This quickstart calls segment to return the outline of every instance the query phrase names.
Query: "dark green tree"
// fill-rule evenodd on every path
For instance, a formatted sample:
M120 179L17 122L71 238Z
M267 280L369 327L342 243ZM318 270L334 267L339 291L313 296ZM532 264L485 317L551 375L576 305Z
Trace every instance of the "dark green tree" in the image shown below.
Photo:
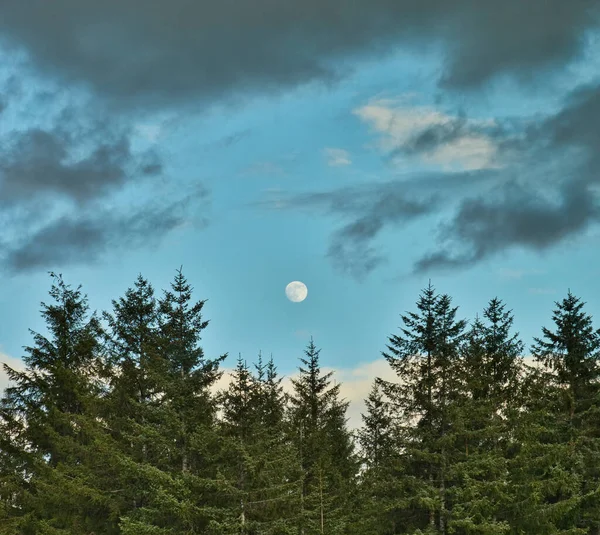
M446 295L438 295L430 284L421 294L417 303L418 312L411 312L401 316L404 325L400 334L390 336L384 356L398 376L400 382L394 383L378 379L379 383L399 416L399 442L397 446L402 455L405 499L398 502L397 512L402 514L401 523L403 533L446 533L446 526L449 515L447 499L448 465L451 453L451 406L459 387L455 372L466 325L465 320L456 320L457 307L451 307L451 298Z
M518 394L523 345L517 333L511 334L513 315L498 298L493 298L483 312L483 320L477 317L469 331L456 372L461 387L452 408L452 413L454 448L450 472L454 483L449 493L452 512L447 528L455 534L469 533L492 534L509 533L510 527L507 511L512 502L508 486L508 452L513 447L512 428L514 414L518 409Z
M522 447L515 459L517 469L513 470L516 482L514 493L524 495L522 508L516 512L520 521L540 528L540 533L576 533L597 534L599 530L600 436L598 423L599 383L600 332L593 327L591 316L583 311L584 303L569 291L566 298L557 303L553 315L555 329L542 328L542 338L536 338L531 352L541 369L531 370L527 382L526 410L521 419Z
M401 490L398 483L401 476L399 469L399 459L395 423L392 410L389 403L384 397L379 383L375 382L366 401L366 413L362 414L363 426L357 433L362 465L360 480L359 501L355 509L357 513L355 531L365 535L386 535L396 533L396 516L395 505L401 496Z
M323 374L319 362L319 351L311 338L310 342L301 361L299 377L292 380L294 395L290 398L291 406L290 421L293 429L303 471L303 480L301 490L301 505L299 528L301 535L310 535L320 533L336 534L347 532L350 515L349 507L351 503L359 463L355 453L352 435L347 429L346 412L348 403L340 399L340 384L332 384L332 372Z
M245 362L239 357L228 388L221 396L223 419L222 425L224 434L222 467L236 492L232 494L230 522L227 533L255 535L293 534L295 529L298 501L298 491L301 473L297 453L287 435L283 420L285 399L272 358L265 366L260 355L256 366L257 376L253 375Z
M150 318L152 358L148 368L148 375L151 379L152 391L148 401L148 417L142 429L151 443L147 443L147 457L140 462L130 462L130 473L138 479L137 486L144 490L143 503L122 517L121 528L123 534L136 535L144 533L177 534L202 532L218 534L225 514L223 494L227 492L225 479L220 477L214 460L219 447L216 419L217 404L210 390L220 376L219 365L225 356L213 360L205 359L200 343L202 330L209 324L201 317L205 301L192 302L192 289L179 269L170 288L156 304L156 308L146 307ZM148 306L153 299L147 292L145 301Z
M73 289L65 283L60 275L51 274L53 281L50 294L54 302L49 304L42 303L42 313L48 332L46 336L32 331L34 344L25 348L25 371L20 371L4 366L11 383L0 403L0 448L2 463L0 486L1 512L0 533L25 535L41 533L53 534L116 533L113 504L108 493L113 475L111 442L104 432L98 417L97 400L105 389L101 380L103 369L100 341L101 328L97 316L89 314L87 300L79 288Z
M122 478L117 487L122 490L118 494L130 505L123 511L145 507L149 490L143 479L139 477L138 464L145 463L156 466L164 455L164 450L157 439L160 435L161 414L158 408L158 401L162 393L162 373L165 368L159 347L158 308L151 284L139 274L132 288L128 289L123 297L112 301L113 312L104 312L103 317L108 326L103 337L109 365L106 381L110 387L102 405L104 418L113 437L120 446L120 451L127 461L121 473Z

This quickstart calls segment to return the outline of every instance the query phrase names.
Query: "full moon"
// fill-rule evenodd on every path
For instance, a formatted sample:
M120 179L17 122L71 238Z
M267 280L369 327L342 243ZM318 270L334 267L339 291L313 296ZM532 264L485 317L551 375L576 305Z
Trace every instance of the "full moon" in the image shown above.
M286 287L285 292L288 299L293 302L300 302L304 300L307 296L308 292L307 288L305 284L299 281L294 281L289 283Z

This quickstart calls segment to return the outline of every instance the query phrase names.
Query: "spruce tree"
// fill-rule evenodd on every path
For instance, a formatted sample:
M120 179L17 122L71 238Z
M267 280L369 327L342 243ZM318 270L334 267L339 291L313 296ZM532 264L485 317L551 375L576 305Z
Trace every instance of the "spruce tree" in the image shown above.
M263 365L261 353L255 366L257 374L255 380L255 407L257 414L255 420L254 439L256 443L256 449L254 467L255 487L248 502L248 511L252 514L257 534L272 535L291 535L297 533L297 512L300 501L299 490L302 480L301 466L296 445L291 438L285 417L285 411L287 398L281 385L283 378L279 376L272 355L267 363Z
M340 384L332 384L332 372L323 374L319 362L319 351L311 338L301 362L299 377L291 381L295 392L291 398L291 422L294 427L294 432L303 472L301 494L299 532L303 535L309 535L323 533L333 534L344 533L348 527L350 499L353 495L358 464L351 435L347 428L346 413L348 403L340 399Z
M138 464L145 463L157 465L164 454L164 449L158 447L157 439L161 422L157 402L162 394L160 383L164 366L159 350L158 309L152 285L139 274L132 288L128 289L123 297L112 301L113 312L104 312L103 317L107 325L103 339L110 367L107 376L109 390L102 405L104 418L113 437L119 443L121 452L125 460L125 466L121 472L122 479L118 488L123 489L121 495L128 505L126 510L144 507L147 502L148 488L138 476Z
M102 330L96 315L90 315L86 297L82 295L80 287L73 289L58 275L51 273L53 283L49 293L54 302L50 304L42 303L42 315L46 323L48 335L32 332L34 344L25 348L25 372L3 366L11 382L0 403L0 451L3 462L0 486L1 512L0 533L24 535L42 533L55 534L116 533L116 524L108 491L113 476L111 443L99 423L96 401L103 389L101 379L103 366L99 338Z
M557 533L598 533L600 522L599 506L600 459L600 438L598 420L600 401L598 394L600 369L597 361L600 354L600 331L594 329L591 316L583 311L584 303L569 291L566 298L557 303L553 315L555 329L542 328L542 337L536 338L532 350L535 360L544 367L531 373L528 382L528 410L524 415L526 428L523 450L516 459L520 466L526 466L531 481L519 480L519 490L535 488L536 492L529 501L527 519Z
M218 453L219 443L215 427L216 403L209 389L220 376L218 366L225 356L212 360L205 359L200 344L201 332L209 323L202 318L203 301L192 303L192 289L179 269L171 287L155 305L156 323L151 312L151 358L148 368L148 376L151 380L152 392L148 400L148 418L141 429L150 441L145 450L146 454L140 461L132 459L129 466L129 475L137 477L136 485L143 490L143 501L121 519L121 532L127 535L138 535L144 533L177 534L202 532L219 534L225 513L223 495L226 491L224 479L219 476L214 458ZM147 305L153 299L147 294Z
M395 424L390 404L385 400L379 383L375 381L365 403L367 411L362 416L363 426L357 433L362 465L360 477L359 503L356 512L355 531L365 535L390 535L396 533L395 505L400 495L398 480L400 476Z
M221 396L223 418L222 427L224 438L222 452L221 466L235 492L231 495L230 510L230 522L226 533L256 535L294 534L298 500L298 487L300 480L300 467L294 446L286 436L283 417L285 399L272 358L265 366L260 355L256 366L257 376L253 375L245 362L239 357L229 386Z
M398 448L402 456L405 499L398 501L396 513L401 513L401 533L445 533L449 514L447 499L448 467L451 446L449 440L452 423L450 416L451 405L457 389L455 370L460 347L464 339L465 320L456 320L457 307L451 307L451 298L447 295L437 295L431 283L421 294L417 303L418 312L411 312L401 316L404 325L400 335L391 335L384 356L398 376L399 383L378 380L400 417Z
M459 378L460 388L452 410L454 449L451 471L454 482L450 495L452 514L448 523L448 529L457 534L468 533L495 534L508 533L510 528L507 510L511 503L508 481L507 454L512 445L512 430L513 416L518 408L517 396L519 385L519 376L522 368L520 358L523 346L517 334L511 334L513 315L498 298L493 298L483 312L483 320L477 317L469 331L456 372Z

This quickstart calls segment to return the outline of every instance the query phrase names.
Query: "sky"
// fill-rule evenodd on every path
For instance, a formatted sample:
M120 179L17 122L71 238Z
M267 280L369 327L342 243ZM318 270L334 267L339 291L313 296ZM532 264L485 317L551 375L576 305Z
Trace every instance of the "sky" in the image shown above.
M232 368L238 353L252 363L258 353L272 355L282 374L293 375L311 335L321 350L321 363L342 382L356 419L374 376L392 377L380 353L430 279L439 292L450 294L461 318L472 319L497 295L514 311L516 328L528 346L550 322L554 303L571 291L585 300L588 313L600 317L598 289L600 250L600 3L589 0L428 1L400 0L257 0L245 3L222 0L56 0L4 1L0 9L0 353L4 362L17 367L33 331L45 330L38 311L51 285L49 270L86 292L93 310L107 310L142 273L159 290L167 288L180 265L199 299L208 299L204 311L210 322L202 341L207 356L230 355L225 365ZM286 299L285 286L296 279L308 285L308 299L296 304Z

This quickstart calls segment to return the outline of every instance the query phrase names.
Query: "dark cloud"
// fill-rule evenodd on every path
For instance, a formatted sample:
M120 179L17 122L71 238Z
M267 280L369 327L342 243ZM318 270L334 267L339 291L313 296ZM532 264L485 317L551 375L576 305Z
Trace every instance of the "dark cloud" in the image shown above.
M386 225L396 226L429 213L437 206L436 198L431 198L421 201L407 198L401 189L397 190L387 188L378 195L372 195L353 221L345 225L334 234L327 255L339 270L351 275L360 281L385 261L385 256L376 250L371 244Z
M108 141L96 145L86 157L76 161L71 160L71 151L75 145L72 139L56 131L50 131L34 128L24 132L14 134L14 138L0 159L0 204L8 205L37 196L51 194L66 197L80 202L102 196L110 190L123 185L127 178L127 166L133 158L127 137L123 136L115 141Z
M511 135L511 125L509 120L504 123L493 122L489 123L471 120L463 113L457 117L452 117L441 123L431 124L416 132L400 145L391 150L387 157L391 161L400 156L426 156L434 153L439 148L466 140L478 139L482 140L487 139L496 143L508 142ZM490 154L490 161L487 165L492 164L495 157Z
M542 122L541 127L533 130L533 134L530 133L530 137L545 136L554 147L578 147L589 150L594 154L600 149L600 129L597 124L600 119L600 85L587 85L577 89L570 94L566 101L565 106L559 113Z
M557 113L541 119L527 128L523 135L505 139L503 145L510 156L518 160L526 158L523 166L509 166L501 173L506 184L483 196L471 196L461 201L453 218L440 226L440 238L435 251L420 259L414 266L415 272L423 272L435 269L454 269L469 266L510 248L517 247L539 251L548 249L580 235L589 227L600 222L600 202L597 186L600 182L600 130L596 127L600 120L600 86L588 86L578 89L568 96L562 109Z
M4 244L4 251L0 250L5 269L14 274L43 269L52 269L72 264L93 264L100 260L108 253L131 248L155 246L170 232L191 220L188 213L191 205L207 199L207 191L197 187L194 192L173 202L146 206L126 213L117 213L113 210L104 210L91 214L68 215L62 216L13 244ZM206 224L206 220L199 220L201 226Z
M509 248L518 247L539 251L545 250L569 238L580 234L591 224L600 220L600 204L593 191L583 181L565 182L559 190L554 192L558 199L543 198L539 191L512 183L504 187L498 200L478 198L465 200L451 221L442 226L440 246L436 252L427 255L415 264L415 272L425 272L434 269L453 269L472 265Z
M60 112L53 127L33 127L20 131L9 132L0 143L0 269L13 274L40 269L51 269L71 264L94 263L114 251L152 246L173 229L189 220L188 213L191 204L204 213L201 201L207 199L207 192L198 185L188 196L174 201L172 194L163 187L160 195L153 193L157 175L163 175L164 165L161 156L154 150L134 151L130 145L131 128L97 117L95 111L87 112L71 106ZM136 208L144 199L155 197L155 202Z
M285 90L306 82L338 79L350 58L380 57L400 47L434 46L446 54L440 85L456 90L476 89L500 76L513 76L524 82L535 80L581 57L590 31L598 29L600 8L596 0L503 0L431 0L361 0L350 4L344 0L258 0L249 3L226 0L107 0L99 2L76 0L5 0L0 9L0 38L4 46L22 48L39 73L54 77L63 88L79 83L132 117L136 107L176 106L185 103L199 106L256 92ZM327 254L338 268L361 279L386 259L372 243L386 230L442 209L457 208L434 245L436 253L420 260L417 270L470 265L513 246L542 250L577 234L598 219L593 184L597 181L600 108L598 87L589 86L574 93L561 111L517 132L499 128L494 130L461 118L423 130L397 150L408 154L425 153L473 134L494 138L503 169L474 173L441 174L428 180L403 181L296 196L283 200L293 208L317 210L344 220L334 234ZM98 257L110 244L142 244L142 234L154 228L158 237L178 224L167 203L132 216L111 216L98 207L99 217L89 215L90 207L144 178L164 173L163 162L156 153L132 154L127 129L114 128L108 121L91 126L78 118L79 110L69 107L54 129L34 128L14 135L0 150L0 207L22 212L25 206L60 199L74 202L74 212L47 224L35 218L22 227L23 242L4 244L5 263L13 269L27 269L52 263ZM547 180L540 168L552 160L561 179ZM247 134L241 131L217 142L229 148ZM505 185L484 194L491 183ZM48 104L56 96L49 89Z
M396 228L405 222L444 210L452 214L449 219L441 223L438 234L432 238L431 251L414 264L414 273L466 268L513 248L544 251L578 237L591 226L600 222L600 199L598 193L600 176L600 86L586 86L575 91L567 97L561 110L554 114L523 122L507 121L491 127L471 123L463 117L421 132L397 150L426 152L472 134L487 136L497 144L499 168L470 172L434 173L386 183L378 183L322 193L308 193L285 198L280 195L276 202L284 208L316 210L343 218L347 223L333 233L327 255L337 268L360 280L385 261L385 254L374 246L375 239L387 228Z
M409 221L432 212L438 207L439 198L433 194L426 195L420 200L410 195L410 188L405 182L395 181L356 187L349 187L333 191L295 195L260 203L265 206L307 210L311 212L317 211L332 216L340 216L349 221L334 233L326 255L337 269L359 280L363 279L372 271L386 261L386 257L371 244L386 226L398 226Z
M579 57L588 31L598 26L598 2L591 0L568 2L561 0L483 0L435 0L423 3L412 0L361 0L350 5L344 0L258 0L252 3L217 0L107 0L100 2L73 0L33 1L5 0L1 7L0 31L9 43L23 46L39 69L68 81L81 82L115 102L130 104L171 104L199 98L213 100L251 90L263 91L289 87L313 80L334 79L341 73L336 70L336 61L354 56L379 56L398 47L443 43L447 57L442 83L455 88L476 87L500 74L534 77Z
M436 149L441 145L451 143L471 133L466 117L457 117L445 123L431 125L410 138L400 147L396 150L394 155L401 153L412 154L426 153Z

